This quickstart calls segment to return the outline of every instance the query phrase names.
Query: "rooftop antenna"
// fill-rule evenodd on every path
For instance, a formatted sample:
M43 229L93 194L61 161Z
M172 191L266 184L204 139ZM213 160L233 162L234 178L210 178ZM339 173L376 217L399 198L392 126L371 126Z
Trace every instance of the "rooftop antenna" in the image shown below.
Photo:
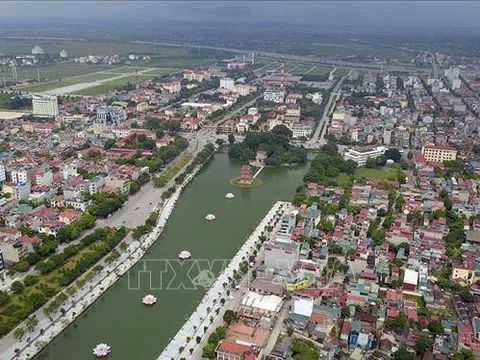
M110 54L112 57L113 53L113 48L111 44L110 46Z
M131 43L129 43L129 53L131 53Z
M40 73L39 67L37 67L37 79L39 83L41 82Z
M92 51L90 46L89 49L89 55L92 56Z
M14 79L16 83L17 80L18 79L16 66L13 66L12 69L12 76Z

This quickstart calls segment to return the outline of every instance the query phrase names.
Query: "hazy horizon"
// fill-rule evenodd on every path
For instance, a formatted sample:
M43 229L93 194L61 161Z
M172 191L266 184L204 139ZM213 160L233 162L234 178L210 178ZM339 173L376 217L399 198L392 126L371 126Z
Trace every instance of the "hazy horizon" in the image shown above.
M127 27L161 26L163 22L174 26L173 21L211 24L218 24L223 22L238 25L243 23L280 24L315 27L350 28L377 28L382 27L386 30L401 29L409 30L418 29L465 29L478 27L478 13L480 13L480 2L456 1L454 7L452 2L424 1L415 2L403 1L346 1L330 2L286 1L282 2L274 1L243 2L223 1L176 1L166 2L146 1L132 2L110 1L35 1L19 2L5 1L0 3L0 19L4 24L61 25L84 23L99 26L122 23Z

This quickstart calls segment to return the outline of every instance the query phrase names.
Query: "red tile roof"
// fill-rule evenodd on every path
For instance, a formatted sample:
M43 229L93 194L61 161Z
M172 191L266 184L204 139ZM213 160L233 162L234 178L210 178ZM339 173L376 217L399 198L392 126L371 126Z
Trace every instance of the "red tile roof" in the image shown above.
M235 342L230 341L226 340L228 341L222 341L219 346L218 345L217 351L226 352L226 353L242 355L248 352L251 350L248 346L235 343Z

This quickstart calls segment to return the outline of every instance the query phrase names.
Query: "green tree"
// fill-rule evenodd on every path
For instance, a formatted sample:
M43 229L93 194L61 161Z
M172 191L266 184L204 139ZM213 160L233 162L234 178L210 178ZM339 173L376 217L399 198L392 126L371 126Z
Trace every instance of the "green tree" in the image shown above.
M345 305L343 305L341 309L341 315L344 319L345 318L350 316L350 310L349 306Z
M209 358L213 358L217 355L215 353L216 345L211 343L207 343L202 349L202 356L205 357Z
M25 287L20 281L16 281L12 283L11 288L14 293L17 294L21 293L24 289Z
M104 149L107 150L112 148L115 147L116 143L117 142L113 139L107 139L104 143Z
M432 345L433 345L433 341L429 336L425 335L420 335L417 339L415 345L415 347L417 355L423 355L427 350L431 349Z
M28 332L32 332L36 326L37 326L39 322L37 318L33 316L30 317L25 320L25 325Z
M25 334L25 331L23 327L19 327L17 328L16 328L13 334L14 338L18 340L22 338Z
M234 321L236 316L234 311L229 309L230 310L226 310L223 316L223 319L226 324L229 325Z
M230 145L232 145L235 143L235 139L236 140L234 135L232 134L228 134L228 141Z
M0 291L0 306L6 305L10 300L10 297L6 291Z
M462 348L460 351L451 357L451 360L475 360L475 356L472 351L473 350Z
M393 354L394 359L397 360L412 360L414 359L414 355L407 351L409 350L405 349L407 348L401 347Z
M31 286L35 285L38 281L39 280L38 276L32 275L26 275L24 279L23 283L27 288L27 286Z
M443 327L440 322L436 321L431 321L428 326L429 331L436 335L443 334L444 330Z
M28 262L26 261L21 261L14 265L13 269L17 272L23 272L21 273L27 272L30 266Z

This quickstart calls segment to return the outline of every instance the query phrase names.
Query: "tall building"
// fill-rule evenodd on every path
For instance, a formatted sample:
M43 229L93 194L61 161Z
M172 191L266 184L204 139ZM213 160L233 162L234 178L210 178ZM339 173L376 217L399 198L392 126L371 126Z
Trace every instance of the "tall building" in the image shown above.
M122 124L126 121L127 117L125 109L121 107L105 106L101 106L97 111L95 122L95 125L101 127L111 127L118 126Z
M233 79L229 78L221 78L220 81L220 88L229 89L233 89L234 85L235 87L235 82Z
M6 181L6 171L5 166L1 161L0 163L0 184Z
M10 174L11 180L13 182L17 184L27 182L31 177L32 173L32 169L30 168L21 168L19 169L13 169Z
M33 114L37 116L55 117L59 114L57 97L54 95L40 95L38 94L33 96L32 102L33 106Z
M427 144L422 149L422 153L424 157L426 162L437 162L441 163L447 161L456 160L457 152L454 148L448 145L441 145Z

